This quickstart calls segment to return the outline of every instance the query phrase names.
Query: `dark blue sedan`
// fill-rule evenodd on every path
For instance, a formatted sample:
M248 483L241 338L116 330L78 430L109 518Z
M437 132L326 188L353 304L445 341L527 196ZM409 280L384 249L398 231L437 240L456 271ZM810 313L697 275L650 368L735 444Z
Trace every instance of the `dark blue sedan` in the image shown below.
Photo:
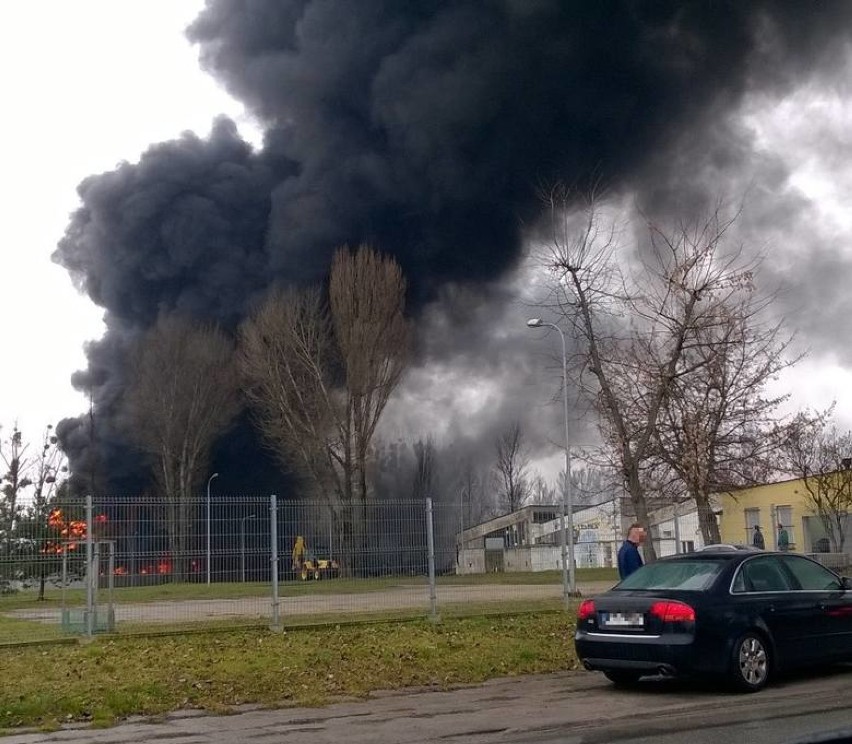
M579 607L575 640L576 655L587 669L601 671L615 684L632 684L648 674L673 676L724 675L738 690L755 691L762 689L777 671L803 666L852 660L852 582L803 555L742 550L708 551L665 558L641 568L603 595L583 601Z

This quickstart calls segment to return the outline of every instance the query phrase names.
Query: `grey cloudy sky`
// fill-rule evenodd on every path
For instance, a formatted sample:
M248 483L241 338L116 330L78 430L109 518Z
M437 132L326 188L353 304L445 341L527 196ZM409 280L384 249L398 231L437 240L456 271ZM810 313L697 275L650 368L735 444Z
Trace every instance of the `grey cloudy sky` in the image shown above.
M596 166L611 171L617 197L652 214L688 216L719 196L745 204L738 235L767 256L762 282L779 289L776 311L790 321L810 355L791 377L778 383L793 390L793 405L824 406L837 399L840 424L852 427L852 347L846 343L852 232L852 108L848 5L825 3L810 16L783 4L771 23L760 14L772 4L715 4L754 34L734 32L697 2L676 22L648 14L610 27L612 41L600 36L602 19L591 9L577 26L563 18L559 3L502 2L441 4L442 12L392 12L382 2L364 2L352 14L333 3L264 2L254 24L226 0L215 3L191 34L204 51L205 73L183 32L204 7L201 1L37 0L0 5L0 73L10 113L0 124L4 154L0 311L6 327L6 363L0 366L0 424L35 428L81 412L87 403L69 379L88 364L82 345L101 336L105 310L111 335L92 358L108 359L123 332L143 326L157 307L192 307L223 320L239 314L227 291L257 292L267 271L298 279L320 276L327 257L316 245L383 235L415 278L421 352L385 422L387 436L426 433L485 441L506 421L522 417L538 450L545 454L560 437L560 408L556 404L558 338L526 329L535 277L516 245L534 211L531 179ZM214 162L223 185L239 170L237 194L271 193L272 214L262 226L263 262L253 265L251 240L236 251L243 222L210 229L230 240L195 273L205 278L172 295L162 280L182 261L191 268L207 226L181 243L181 251L148 249L145 236L131 219L115 233L106 228L113 198L124 215L157 185L164 168L196 183ZM79 222L84 239L67 242L61 257L100 307L74 289L68 273L49 259L79 203L75 188L83 179L138 159L153 144L148 160L90 184L87 206L94 217ZM213 117L223 112L235 121L241 137L259 146L261 137L244 103L271 133L261 158L254 158L226 128L209 141ZM176 210L163 216L158 230L165 240L182 239L192 221ZM554 118L528 138L521 136L538 122L511 105L528 95L529 111ZM540 64L565 64L572 96L564 95L563 80L540 75ZM577 439L590 438L590 422L577 414ZM189 129L200 138L160 147ZM437 95L456 91L452 106L436 105ZM626 124L618 120L638 100L643 105ZM676 43L679 34L696 42L689 53Z

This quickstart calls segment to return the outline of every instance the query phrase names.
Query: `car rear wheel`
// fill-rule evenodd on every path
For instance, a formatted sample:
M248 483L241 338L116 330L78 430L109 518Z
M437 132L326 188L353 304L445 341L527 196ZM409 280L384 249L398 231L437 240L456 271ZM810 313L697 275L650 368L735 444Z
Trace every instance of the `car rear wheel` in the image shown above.
M770 678L771 660L768 643L762 635L754 632L747 632L738 639L734 646L729 673L731 681L736 689L747 692L755 692L765 687Z
M631 686L637 684L641 676L640 673L630 670L608 670L604 671L604 675L614 684L617 686Z

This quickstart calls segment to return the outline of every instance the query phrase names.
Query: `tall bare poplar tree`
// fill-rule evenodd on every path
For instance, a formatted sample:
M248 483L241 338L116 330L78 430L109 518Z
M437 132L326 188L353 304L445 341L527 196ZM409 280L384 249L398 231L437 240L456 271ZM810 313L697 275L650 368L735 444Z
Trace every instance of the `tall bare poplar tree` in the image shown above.
M381 255L367 246L361 246L355 253L345 248L337 251L332 264L329 291L330 307L335 339L345 376L347 431L351 438L357 476L358 497L363 504L367 498L367 460L370 445L381 415L391 394L398 384L408 360L409 328L404 316L406 284L399 266L393 259Z
M345 247L337 252L332 263L327 302L319 289L273 291L256 312L241 328L240 363L249 399L264 437L284 465L294 466L312 482L319 498L327 498L342 546L346 572L354 570L355 547L365 548L370 444L383 411L407 364L409 345L409 328L404 316L406 283L396 262L363 245L354 253Z
M181 317L164 315L140 340L133 354L131 370L132 378L125 401L128 420L128 434L141 450L151 456L155 481L160 490L164 503L169 542L176 581L186 575L195 495L207 469L211 447L239 412L238 377L234 363L233 344L220 330L208 325L197 325Z
M295 469L312 481L319 498L334 492L341 503L351 497L351 468L347 468L346 433L337 414L342 397L335 384L335 373L338 367L327 307L318 288L303 290L274 288L249 320L241 326L238 358L246 395L251 405L254 418L269 448L286 467Z

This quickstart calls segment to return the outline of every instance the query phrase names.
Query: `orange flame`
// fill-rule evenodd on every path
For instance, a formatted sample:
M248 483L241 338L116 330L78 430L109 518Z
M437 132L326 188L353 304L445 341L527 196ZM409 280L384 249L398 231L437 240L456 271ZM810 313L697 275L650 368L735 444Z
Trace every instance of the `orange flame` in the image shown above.
M41 552L45 554L62 554L63 552L76 550L78 544L87 538L87 526L84 520L74 520L66 521L61 509L55 508L49 513L47 521L49 527L57 531L66 543L65 545L51 541L47 542ZM105 514L100 514L94 517L95 524L104 524L109 520Z

